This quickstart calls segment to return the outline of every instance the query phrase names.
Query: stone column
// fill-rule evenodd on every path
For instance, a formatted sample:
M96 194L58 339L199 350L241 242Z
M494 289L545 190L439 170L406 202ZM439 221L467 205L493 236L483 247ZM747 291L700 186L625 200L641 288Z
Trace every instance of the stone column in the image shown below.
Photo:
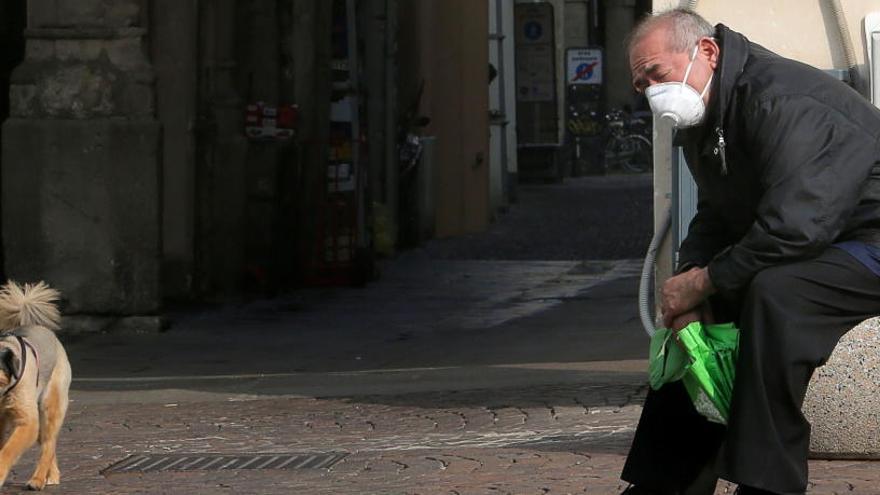
M25 61L11 74L11 118L3 125L2 194L2 223L6 273L19 281L45 280L62 291L66 315L103 315L111 319L87 320L95 331L123 317L154 314L160 309L161 198L160 181L161 147L160 126L155 116L154 73L147 57L145 0L79 0L75 2L29 0ZM156 318L123 320L153 325Z
M316 259L324 254L318 251L318 215L323 214L326 183L329 131L329 114L332 82L330 64L332 56L331 37L332 15L332 2L321 0L295 0L293 7L293 35L290 41L292 45L294 82L293 87L294 100L299 104L301 117L298 130L300 174L300 195L297 199L297 235L299 248L297 253L299 276L308 281L314 274Z
M151 48L150 57L156 73L156 112L163 129L162 187L163 211L170 212L162 217L162 293L165 298L186 299L194 295L196 203L195 199L196 181L196 128L198 113L199 36L198 9L199 0L151 0L149 7L151 12L149 34Z
M605 43L605 84L608 107L620 107L634 102L634 92L632 88L628 59L625 47L625 38L634 27L636 0L622 0L611 2L606 2L605 7L606 36Z
M248 144L242 131L244 119L243 102L236 89L235 78L237 68L236 57L237 2L233 0L204 0L199 2L200 15L200 97L199 138L196 205L197 219L196 241L197 289L201 294L225 297L240 290L245 261L244 247L246 226L245 221L247 175L245 165Z

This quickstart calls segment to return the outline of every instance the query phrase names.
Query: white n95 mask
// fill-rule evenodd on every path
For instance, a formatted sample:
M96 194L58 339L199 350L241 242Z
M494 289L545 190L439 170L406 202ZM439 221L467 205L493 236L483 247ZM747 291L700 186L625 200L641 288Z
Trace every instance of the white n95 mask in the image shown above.
M673 122L673 126L677 129L691 127L701 124L705 117L706 108L703 99L711 84L714 72L700 94L686 83L694 63L699 44L693 51L682 82L669 82L652 85L644 90L653 114L658 118L670 118Z

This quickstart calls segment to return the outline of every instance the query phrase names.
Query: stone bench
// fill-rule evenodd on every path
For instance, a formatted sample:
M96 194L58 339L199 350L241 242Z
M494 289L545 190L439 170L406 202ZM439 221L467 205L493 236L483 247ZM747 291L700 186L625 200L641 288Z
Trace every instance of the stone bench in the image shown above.
M810 383L803 408L805 414L812 425L810 452L813 458L845 458L880 459L880 318L872 318L860 324L843 337L826 365L817 369Z

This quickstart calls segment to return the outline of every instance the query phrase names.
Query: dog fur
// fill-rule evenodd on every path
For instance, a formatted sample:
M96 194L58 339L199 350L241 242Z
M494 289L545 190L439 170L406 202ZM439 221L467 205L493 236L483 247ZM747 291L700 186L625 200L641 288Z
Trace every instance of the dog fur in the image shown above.
M60 294L43 282L21 286L9 280L0 290L0 436L0 488L3 485L11 469L26 450L39 440L41 452L35 471L27 485L28 489L41 490L47 485L60 484L60 476L56 456L57 438L66 414L71 373L70 365L63 347L52 331L59 328L60 316L56 303Z

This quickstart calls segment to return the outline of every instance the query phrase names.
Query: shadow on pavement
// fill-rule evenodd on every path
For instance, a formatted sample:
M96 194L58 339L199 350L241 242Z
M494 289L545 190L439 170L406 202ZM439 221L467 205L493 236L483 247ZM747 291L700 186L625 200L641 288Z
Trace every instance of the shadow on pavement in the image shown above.
M593 383L626 375L603 376L574 368L514 367L537 363L586 363L596 361L644 359L648 343L634 309L636 279L630 277L602 283L528 314L485 328L466 328L460 324L447 326L441 321L421 328L399 320L392 325L382 314L364 313L350 317L318 308L284 312L273 309L191 320L162 334L65 336L64 341L74 367L74 390L146 390L162 388L219 393L274 395L365 395L390 392L508 387L520 384L532 385ZM627 381L642 379L643 373L631 369Z

